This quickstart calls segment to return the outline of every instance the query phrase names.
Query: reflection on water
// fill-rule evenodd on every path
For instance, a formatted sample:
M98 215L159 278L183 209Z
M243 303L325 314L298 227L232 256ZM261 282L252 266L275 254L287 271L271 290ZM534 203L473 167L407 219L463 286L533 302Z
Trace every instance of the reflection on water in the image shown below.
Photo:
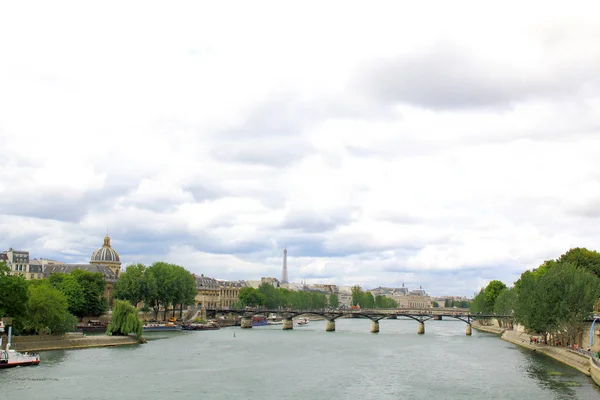
M547 357L518 348L501 340L496 335L474 332L472 337L465 336L463 322L441 321L426 322L426 335L416 335L417 325L414 321L381 320L379 334L371 334L369 320L343 319L336 322L336 332L325 332L325 321L312 321L306 326L289 331L282 331L280 326L255 327L249 330L226 328L216 331L156 332L147 334L148 343L143 345L79 350L41 352L42 362L40 366L0 371L0 392L3 398L25 400L106 399L104 388L110 389L110 399L218 398L233 399L298 399L313 398L346 399L458 399L597 399L600 393L588 377Z

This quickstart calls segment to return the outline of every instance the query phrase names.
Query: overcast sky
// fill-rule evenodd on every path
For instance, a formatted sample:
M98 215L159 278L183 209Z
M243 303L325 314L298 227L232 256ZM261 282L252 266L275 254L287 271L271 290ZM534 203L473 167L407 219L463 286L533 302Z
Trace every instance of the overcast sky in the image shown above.
M108 231L123 263L165 261L179 264L193 272L223 279L258 279L262 276L281 277L282 249L287 246L290 281L344 285L421 287L433 295L471 295L494 278L511 285L521 273L574 247L600 248L600 7L594 2L561 2L569 7L553 8L549 3L501 2L495 9L481 2L360 2L272 2L236 2L3 2L0 11L0 249L29 249L31 257L85 263Z

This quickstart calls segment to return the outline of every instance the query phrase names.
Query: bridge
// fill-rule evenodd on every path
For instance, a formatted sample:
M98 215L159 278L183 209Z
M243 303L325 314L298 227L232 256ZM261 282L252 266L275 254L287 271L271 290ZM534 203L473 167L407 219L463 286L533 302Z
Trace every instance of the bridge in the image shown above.
M282 330L293 330L293 318L305 315L313 315L323 317L326 321L325 330L329 332L335 331L335 321L340 318L362 318L371 320L371 333L379 333L379 320L384 319L402 319L413 320L418 323L417 334L425 334L425 322L429 320L441 320L446 317L466 322L466 335L471 335L473 321L483 319L512 319L512 316L489 314L472 314L467 310L456 311L456 309L438 310L367 309L324 309L312 310L278 309L234 309L208 308L205 315L215 318L220 314L234 314L242 317L240 325L244 329L252 328L252 317L256 315L269 315L274 314L282 318Z

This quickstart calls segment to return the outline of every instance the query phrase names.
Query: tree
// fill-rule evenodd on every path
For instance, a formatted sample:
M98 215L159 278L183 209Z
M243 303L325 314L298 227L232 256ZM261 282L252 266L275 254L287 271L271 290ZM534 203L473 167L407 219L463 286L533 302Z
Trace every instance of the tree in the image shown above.
M505 315L510 316L514 314L516 308L517 296L516 290L512 287L501 292L500 294L496 299L493 312L498 315Z
M101 273L97 272L95 273L83 270L77 269L68 274L51 274L49 280L51 285L63 293L67 298L69 305L69 312L80 318L87 316L99 316L108 310L108 304L104 294L106 283Z
M113 307L112 316L110 324L108 325L106 333L109 335L120 335L125 336L135 332L137 340L140 340L143 330L143 326L141 321L138 317L138 313L137 308L125 300L115 300Z
M598 252L589 250L585 248L572 248L564 254L560 256L557 262L562 264L563 263L569 263L577 267L588 271L600 277L600 253Z
M550 270L546 275L540 278L538 292L543 296L545 305L542 312L549 321L548 332L564 332L571 343L575 342L582 334L587 319L593 310L594 304L600 295L600 279L591 271L567 262L559 261L558 265Z
M117 299L127 300L132 304L136 306L149 296L149 280L146 273L147 269L144 264L139 263L137 264L129 265L124 272L121 273L114 287L113 296Z
M493 313L494 309L495 301L502 291L506 290L506 285L502 282L498 280L492 280L487 286L484 291L484 311L488 313Z
M333 293L332 293L329 298L329 304L332 308L337 309L339 306L339 299L337 294Z
M252 307L265 305L266 301L266 296L257 289L249 287L246 287L241 289L238 297L244 306Z
M27 281L22 277L17 275L13 276L9 275L9 269L4 262L0 262L0 317L8 316L13 318L13 325L17 331L22 327L24 318L26 314L26 307L29 295L28 286Z
M263 294L266 298L265 306L270 309L275 309L281 306L281 300L279 292L272 284L265 282L258 287L259 292Z
M472 302L471 303L470 312L473 313L481 313L485 312L485 290L482 288L478 294L476 294Z
M364 308L364 300L363 302L364 293L360 286L359 285L355 285L351 290L352 299L351 300L351 305L354 306L360 305Z
M435 308L439 308L439 303L435 301L433 303L433 307Z
M184 304L185 305L193 304L196 293L196 282L192 274L181 266L173 265L174 283L174 293L172 297L173 311L173 317L175 314L175 305L180 304L180 317L181 317Z
M160 308L163 307L165 320L166 318L167 308L173 301L175 297L174 293L176 289L175 278L175 274L172 267L172 264L161 262L157 262L148 267L147 273L149 276L149 281L152 286L152 290L148 294L148 298L144 300L154 309L155 318L157 318Z
M68 301L65 295L47 283L29 286L29 298L27 304L27 315L24 322L25 330L38 334L46 333L59 334L72 330L77 322L75 317L68 312Z

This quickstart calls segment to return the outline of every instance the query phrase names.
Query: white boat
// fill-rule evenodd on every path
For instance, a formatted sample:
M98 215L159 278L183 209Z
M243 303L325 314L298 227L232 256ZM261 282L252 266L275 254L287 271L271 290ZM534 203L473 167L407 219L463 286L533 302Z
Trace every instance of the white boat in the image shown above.
M309 319L305 317L301 317L296 320L296 322L297 324L302 326L303 325L307 325L309 321Z
M10 348L11 333L12 327L9 327L8 338L8 342L5 349L0 350L0 368L8 368L20 366L38 365L40 362L39 356L36 354L24 353L20 353ZM1 337L0 339L0 349L2 344Z

